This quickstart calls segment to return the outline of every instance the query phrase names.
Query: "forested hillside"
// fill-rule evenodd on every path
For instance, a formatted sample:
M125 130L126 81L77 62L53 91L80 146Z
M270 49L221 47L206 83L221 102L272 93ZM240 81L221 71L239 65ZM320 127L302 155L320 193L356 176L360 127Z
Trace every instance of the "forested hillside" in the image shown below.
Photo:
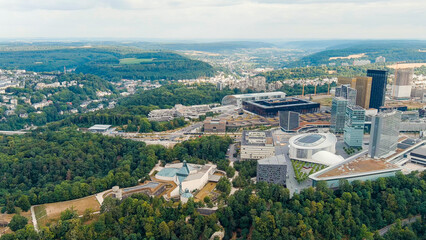
M158 161L171 162L177 160L185 160L189 162L210 161L217 162L225 158L225 154L229 145L233 141L228 137L209 136L176 145L172 150L159 145L147 146L142 142L104 136L100 134L83 133L70 129L64 129L56 132L50 131L41 131L19 136L0 136L0 171L1 175L0 188L0 204L4 205L8 201L18 200L21 195L27 195L32 204L55 202L84 197L110 188L116 185L123 187L133 186L138 183L138 179L145 178Z
M135 48L107 47L71 47L67 48L63 47L55 49L42 49L38 50L37 46L24 50L14 49L0 50L0 69L24 69L28 71L44 72L57 71L63 71L65 66L68 70L73 69L78 73L89 73L110 79L122 79L120 78L151 80L164 79L170 80L179 79L187 79L201 77L212 76L214 73L213 67L208 64L200 61L189 59L176 53L159 51L146 51Z
M339 190L335 191L327 188L325 182L320 182L315 189L309 188L289 199L288 189L275 185L260 183L256 186L256 195L252 195L253 188L248 187L228 198L228 206L219 210L217 214L221 223L225 227L228 238L235 232L245 240L252 226L252 239L372 239L382 239L373 235L376 230L393 223L398 219L403 219L414 215L421 214L424 221L426 217L426 173L419 177L414 174L408 175L399 174L395 177L381 178L376 181L368 181L364 182L356 181L352 184L342 181ZM406 236L402 238L394 238L390 235L385 239L423 239L425 233L424 228L424 222L416 229L422 233L416 237L414 233L407 230Z
M355 181L352 185L342 181L339 191L328 189L324 183L319 183L316 189L311 188L303 190L300 194L295 194L290 200L288 189L278 185L262 183L242 189L226 199L226 205L210 216L201 216L195 209L204 203L194 203L191 198L186 204L167 202L162 199L152 198L142 195L135 195L120 202L113 199L107 199L102 207L101 214L97 220L90 222L75 217L61 221L37 233L30 227L19 230L13 234L2 236L1 240L14 239L19 236L31 236L34 240L39 236L45 239L68 239L73 237L79 239L209 239L213 232L220 230L221 226L225 228L225 239L248 239L258 240L265 239L286 240L307 239L312 240L357 239L374 240L420 240L426 237L426 192L425 173L420 177L413 174L405 176L399 173L396 177L382 178L373 182L369 181L363 182ZM401 227L399 219L421 214L421 219L407 227ZM379 229L394 222L398 223L382 237L376 232Z
M239 93L239 90L235 89L236 90L225 89L221 91L211 84L205 84L188 86L181 84L169 84L150 91L142 91L126 98L124 98L118 103L122 106L130 107L131 106L144 105L142 106L156 105L162 108L170 108L177 104L188 105L192 105L216 103L220 103L225 95Z
M368 64L370 65L358 66L320 66L288 68L275 70L262 73L261 75L266 77L267 82L282 81L290 80L324 78L329 78L343 76L347 77L356 76L366 76L367 69L384 69L392 73L394 72L394 69L388 68L382 64Z
M302 58L287 65L287 67L294 67L317 66L331 62L329 57L345 57L354 54L360 54L365 53L366 56L358 59L367 59L374 62L377 57L381 56L385 57L387 62L407 61L408 62L426 62L426 53L423 51L418 51L426 48L426 41L382 41L376 40L378 41L370 41L350 42L345 44L334 46L330 49L309 55ZM344 60L340 60L332 61L337 63L344 62L351 62L355 59L346 59Z

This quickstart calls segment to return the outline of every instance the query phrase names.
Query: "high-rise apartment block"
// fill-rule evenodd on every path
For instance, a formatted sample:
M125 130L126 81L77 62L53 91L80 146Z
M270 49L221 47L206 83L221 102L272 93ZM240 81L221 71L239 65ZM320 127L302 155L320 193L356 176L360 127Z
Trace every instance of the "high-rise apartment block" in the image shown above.
M355 105L348 105L346 109L346 117L344 131L344 141L348 146L353 147L362 147L364 131L365 119L365 109L359 106Z
M360 106L366 109L368 109L369 108L370 100L371 93L372 79L371 77L363 77L359 76L357 77L339 77L338 80L338 84L344 85L348 85L349 84L351 88L356 90L356 105Z
M384 106L387 81L387 76L388 72L385 70L369 70L371 69L367 70L367 75L368 77L372 77L371 92L370 101L369 107L378 109L383 106Z
M392 96L397 99L407 99L411 97L412 83L413 79L414 69L412 68L406 68L404 69L396 69L395 72L395 81L392 87Z
M398 111L394 111L392 112L382 112L373 117L371 126L372 126L369 145L369 155L374 158L380 158L389 155L395 151L397 147L399 135L399 128L401 120L401 113Z
M331 113L330 130L334 133L343 133L344 129L345 122L346 108L348 104L348 100L344 98L340 97L334 97L332 101Z

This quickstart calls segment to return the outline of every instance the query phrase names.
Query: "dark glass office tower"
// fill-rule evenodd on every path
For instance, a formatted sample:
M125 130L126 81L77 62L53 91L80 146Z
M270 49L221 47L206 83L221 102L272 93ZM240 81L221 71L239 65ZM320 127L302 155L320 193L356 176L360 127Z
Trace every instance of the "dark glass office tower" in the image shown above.
M367 70L367 75L368 77L372 77L372 84L371 89L370 102L369 107L378 109L383 106L384 106L386 89L387 79L387 71L383 70Z

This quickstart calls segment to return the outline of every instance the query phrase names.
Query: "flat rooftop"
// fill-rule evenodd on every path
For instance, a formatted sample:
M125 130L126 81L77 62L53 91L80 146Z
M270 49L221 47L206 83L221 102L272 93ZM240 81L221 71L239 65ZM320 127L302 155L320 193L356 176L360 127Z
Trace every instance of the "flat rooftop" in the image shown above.
M106 125L96 124L89 128L89 130L106 130L110 128L112 126L110 125Z
M273 145L273 141L272 134L270 131L243 131L242 135L241 144L242 145L258 146Z
M324 172L316 176L317 178L338 177L336 176L352 175L365 173L378 171L394 169L399 168L395 165L380 159L373 159L368 157L364 155L364 156L360 157L349 162L344 163L339 166Z
M422 147L417 147L419 148L415 149L410 153L421 156L425 156L426 158L426 146L420 146Z
M287 160L285 155L280 155L282 156L273 156L268 158L262 159L257 161L259 165L287 165Z
M307 105L317 105L319 108L320 104L318 103L307 100L291 97L286 97L288 98L270 99L254 101L247 101L247 103L248 103L259 106L265 108L273 108L287 106Z

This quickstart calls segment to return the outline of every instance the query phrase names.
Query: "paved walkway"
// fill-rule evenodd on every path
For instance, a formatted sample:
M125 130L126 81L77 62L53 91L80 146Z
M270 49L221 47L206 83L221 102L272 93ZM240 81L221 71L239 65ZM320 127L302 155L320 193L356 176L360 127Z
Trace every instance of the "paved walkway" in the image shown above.
M30 210L31 212L32 221L34 228L36 232L39 232L38 224L36 218L34 208L34 206L31 206Z
M421 216L420 215L416 215L416 216L409 218L404 219L401 221L401 225L404 226L413 223L418 219L420 219ZM395 225L395 223L392 224L387 226L379 230L380 237L381 236L382 236L388 232L391 228L391 227Z

